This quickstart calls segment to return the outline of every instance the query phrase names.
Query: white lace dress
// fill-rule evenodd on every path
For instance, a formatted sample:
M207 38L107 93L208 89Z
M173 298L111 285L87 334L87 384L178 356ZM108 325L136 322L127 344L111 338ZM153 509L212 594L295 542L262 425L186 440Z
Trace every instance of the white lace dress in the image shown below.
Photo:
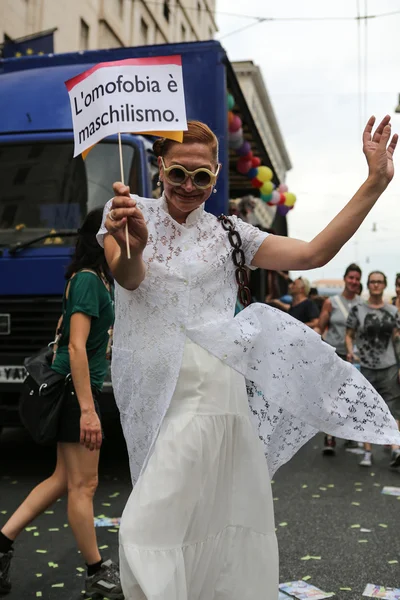
M277 600L278 567L269 477L319 430L344 438L383 444L400 442L396 424L382 399L356 369L341 360L320 336L290 316L257 303L233 317L237 290L229 240L219 221L201 207L190 214L184 226L171 219L164 199L156 200L135 197L149 227L149 240L143 256L147 266L146 278L135 292L116 286L116 313L112 367L113 386L129 454L132 479L136 484L123 515L120 538L121 574L126 600L257 600L262 597ZM233 217L241 237L248 266L267 234ZM98 235L99 243L106 232L103 226Z

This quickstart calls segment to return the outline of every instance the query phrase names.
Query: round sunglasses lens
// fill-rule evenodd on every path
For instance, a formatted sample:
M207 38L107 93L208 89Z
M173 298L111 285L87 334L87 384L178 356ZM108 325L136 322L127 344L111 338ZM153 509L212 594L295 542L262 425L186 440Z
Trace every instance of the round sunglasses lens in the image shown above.
M173 184L181 184L185 181L186 177L186 175L184 171L178 167L177 167L175 168L174 168L169 172L168 177Z
M195 185L202 187L208 187L211 183L211 178L209 174L205 171L200 171L195 174L194 179L194 181L193 179Z

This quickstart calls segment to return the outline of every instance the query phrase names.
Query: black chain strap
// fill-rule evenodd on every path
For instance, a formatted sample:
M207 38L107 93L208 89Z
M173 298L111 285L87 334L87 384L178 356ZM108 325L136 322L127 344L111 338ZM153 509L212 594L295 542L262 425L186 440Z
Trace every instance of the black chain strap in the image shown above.
M233 248L232 255L232 259L235 266L236 267L235 274L236 281L238 285L238 296L241 303L246 308L251 302L251 294L249 286L249 282L247 272L245 268L245 256L242 247L242 242L240 234L235 228L233 221L228 217L223 214L221 214L218 218L224 230L228 232L228 238L230 243Z

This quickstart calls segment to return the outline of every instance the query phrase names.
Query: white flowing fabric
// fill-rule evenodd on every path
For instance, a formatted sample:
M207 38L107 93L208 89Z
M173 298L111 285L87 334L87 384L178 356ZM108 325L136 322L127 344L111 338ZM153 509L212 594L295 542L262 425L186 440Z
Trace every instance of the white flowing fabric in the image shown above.
M184 225L178 224L168 213L165 199L147 199L134 196L147 222L149 238L143 257L147 268L146 277L138 289L129 292L116 284L116 318L114 332L112 375L114 392L127 445L133 483L145 467L174 393L179 376L187 336L247 378L250 409L264 445L271 477L277 468L289 460L297 450L319 430L344 438L381 444L400 443L400 435L384 401L357 370L337 357L332 349L315 332L286 314L261 304L252 305L234 317L237 288L231 248L226 232L216 218L201 207L191 213ZM232 217L242 239L246 262L250 266L256 252L268 235L239 219ZM103 224L97 238L102 245L105 233L104 220L111 207L111 200L105 207Z
M122 518L120 533L120 568L122 584L126 600L257 600L261 598L278 600L278 556L271 489L263 446L256 434L251 419L244 378L239 374L187 338L179 378L170 406L164 419L152 454L129 499Z

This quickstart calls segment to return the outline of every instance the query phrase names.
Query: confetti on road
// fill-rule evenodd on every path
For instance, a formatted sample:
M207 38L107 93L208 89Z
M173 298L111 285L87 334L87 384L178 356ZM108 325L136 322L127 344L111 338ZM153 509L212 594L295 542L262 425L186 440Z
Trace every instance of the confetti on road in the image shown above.
M289 524L287 522L283 522L278 524L280 525L279 526L281 527L285 527Z
M116 492L111 495L109 495L109 498L115 498L119 496L120 494L120 492Z
M383 600L400 600L400 588L388 588L381 586L372 584L368 584L363 592L363 596L375 598L379 598Z
M400 487L386 486L382 488L381 493L385 495L398 496L400 496Z
M351 504L354 506L360 506L360 503L358 502L352 502Z
M36 553L45 554L49 551L42 549L38 549L37 548Z
M324 592L318 588L301 580L299 581L289 582L278 585L280 590L299 600L308 600L306 599L321 600L334 596L334 593L330 592L331 593Z
M95 528L96 527L116 527L120 525L121 518L110 518L106 517L103 515L102 517L98 517L94 519Z

